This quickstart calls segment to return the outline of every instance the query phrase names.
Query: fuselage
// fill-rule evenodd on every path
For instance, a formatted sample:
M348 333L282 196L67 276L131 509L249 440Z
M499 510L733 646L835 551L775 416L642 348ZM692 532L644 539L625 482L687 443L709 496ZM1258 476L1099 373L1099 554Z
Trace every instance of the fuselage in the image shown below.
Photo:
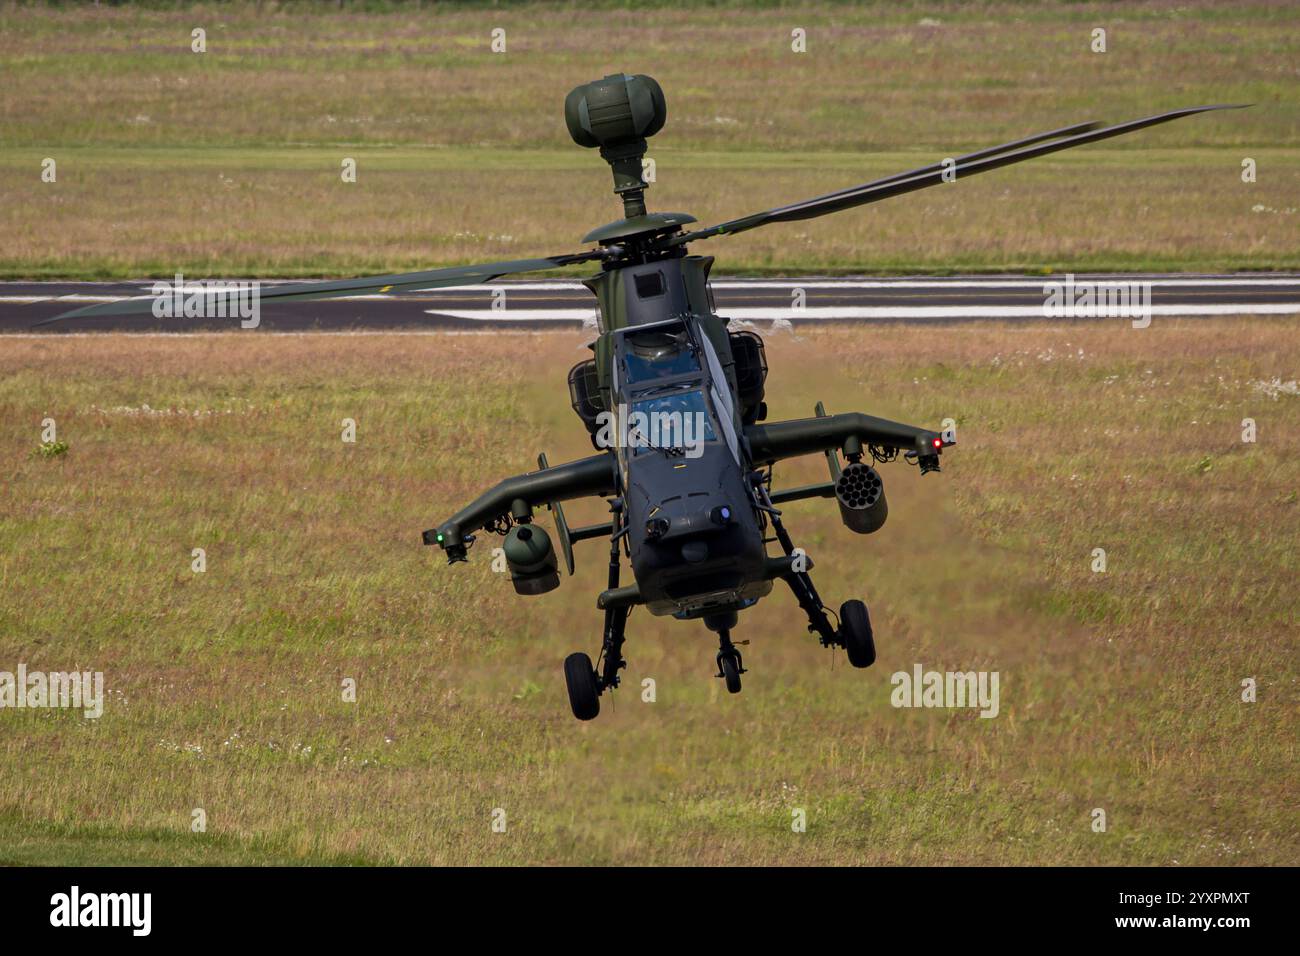
M706 280L712 259L681 256L609 270L586 282L598 298L601 320L595 363L606 416L596 444L610 448L616 457L623 501L627 553L642 598L651 613L693 617L745 607L770 591L772 582L764 577L766 555L761 514L757 508L750 479L752 469L743 435L748 409L738 393L736 367L726 322L714 312Z

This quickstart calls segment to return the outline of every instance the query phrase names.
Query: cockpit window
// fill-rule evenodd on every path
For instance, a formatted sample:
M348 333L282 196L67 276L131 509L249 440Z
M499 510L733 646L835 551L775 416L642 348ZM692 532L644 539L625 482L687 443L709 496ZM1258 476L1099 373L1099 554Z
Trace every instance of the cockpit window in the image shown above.
M624 385L637 385L668 377L700 371L700 361L684 327L666 330L652 330L630 333L623 337L623 364L626 375Z
M715 441L716 437L703 392L696 386L688 390L666 389L633 402L628 425L628 442L636 456L652 450L685 449L698 447L701 443Z

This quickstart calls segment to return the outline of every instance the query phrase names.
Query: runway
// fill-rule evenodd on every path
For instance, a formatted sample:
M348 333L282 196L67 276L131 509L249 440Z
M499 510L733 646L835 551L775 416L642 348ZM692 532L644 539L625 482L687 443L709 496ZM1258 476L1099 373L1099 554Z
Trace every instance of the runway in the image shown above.
M1064 315L1047 309L1053 288L1127 287L1148 296L1151 319L1224 315L1294 315L1300 312L1300 274L1242 274L1227 275L1135 274L1075 275L1069 287L1065 275L866 278L718 279L711 284L718 313L731 319L756 322L822 323L826 322L925 323L996 321L1129 321L1125 318L1092 316L1082 305ZM594 297L578 282L570 280L500 280L489 284L388 295L374 295L262 306L257 330L284 332L424 331L581 326L595 323ZM154 279L131 282L0 282L0 333L60 334L94 332L204 332L239 329L237 319L128 317L80 318L34 327L37 323L88 304L150 294Z

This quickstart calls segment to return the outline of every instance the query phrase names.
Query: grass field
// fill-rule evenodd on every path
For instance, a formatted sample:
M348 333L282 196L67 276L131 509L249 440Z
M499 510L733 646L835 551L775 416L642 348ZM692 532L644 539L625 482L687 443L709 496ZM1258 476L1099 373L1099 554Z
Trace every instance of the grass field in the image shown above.
M539 450L555 461L590 453L561 384L583 341L575 334L11 338L0 352L0 669L103 670L109 693L100 720L62 711L0 711L0 863L1011 863L1298 864L1296 729L1300 340L1283 320L1159 321L1141 332L1122 324L850 328L768 336L772 417L803 416L820 397L833 411L859 409L924 423L956 418L959 444L925 480L899 462L884 469L892 516L877 536L851 536L824 502L789 505L789 526L817 562L818 586L829 601L863 595L872 606L881 660L865 673L817 646L783 592L741 616L749 676L734 698L711 676L714 645L703 627L632 614L626 687L591 725L569 716L559 664L570 650L596 650L604 555L600 544L579 545L577 576L530 604L489 568L482 541L468 564L447 569L418 536L490 482L529 467ZM1001 674L1001 714L891 708L889 674L920 664L936 670L993 669ZM777 471L778 487L816 480L823 465L811 458ZM36 456L42 418L54 417L66 455ZM657 702L644 704L636 690L646 676L657 681ZM357 443L340 441L341 419L356 419ZM1242 679L1258 681L1258 702L1241 701ZM1240 441L1244 417L1256 419L1258 442ZM193 809L207 812L207 832L190 832ZM206 548L207 571L190 570L194 547ZM1107 550L1107 572L1089 570L1096 547ZM791 832L792 810L807 812L807 833ZM1107 833L1092 832L1093 809L1107 811ZM357 681L357 702L342 701L343 679ZM492 832L494 809L506 811L507 832ZM570 518L595 520L595 503Z
M1206 116L810 224L779 226L711 244L721 271L770 273L1057 269L1256 269L1300 266L1300 107L1296 98L1300 13L1281 1L1232 4L820 4L754 9L610 5L401 6L374 11L306 4L195 5L175 9L0 7L0 277L133 277L143 275L318 275L393 270L572 251L588 229L617 216L604 163L568 142L560 105L570 87L614 70L651 73L665 86L671 118L649 153L658 165L651 208L688 211L708 223L817 194L982 146L1088 119L1117 121L1200 103L1254 102L1252 110ZM1240 165L1247 156L1258 163L1258 181L1243 184ZM207 30L207 53L191 53L191 29ZM1105 54L1089 49L1095 27L1108 29ZM341 182L342 159L357 159L357 182ZM807 31L807 53L791 52L793 29ZM506 52L491 53L491 31L506 30ZM57 183L41 182L46 157L57 163Z

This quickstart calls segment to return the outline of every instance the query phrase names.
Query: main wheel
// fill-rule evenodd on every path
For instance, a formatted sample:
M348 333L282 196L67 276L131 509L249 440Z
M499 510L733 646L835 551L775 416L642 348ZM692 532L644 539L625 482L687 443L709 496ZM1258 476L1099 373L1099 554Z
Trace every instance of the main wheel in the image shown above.
M584 653L578 652L570 655L565 659L564 670L569 699L574 716L580 720L591 720L599 714L600 706L595 670L590 657Z
M844 643L850 663L856 668L865 668L871 666L876 658L872 627L866 605L861 600L850 600L843 603L840 609L840 633Z
M735 694L741 692L740 664L736 654L725 654L719 658L719 664L723 674L725 684L729 693Z

